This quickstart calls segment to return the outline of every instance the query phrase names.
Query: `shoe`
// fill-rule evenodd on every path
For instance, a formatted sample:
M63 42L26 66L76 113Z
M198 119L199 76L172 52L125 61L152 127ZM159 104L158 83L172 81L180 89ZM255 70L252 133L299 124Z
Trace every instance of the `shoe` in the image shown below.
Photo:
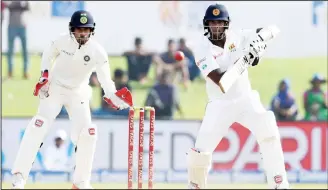
M77 184L79 185L74 184L72 185L72 189L93 189L91 185L83 182L81 183Z
M12 184L12 189L24 189L25 183L25 181L21 173L17 173L13 175Z
M24 77L23 75L24 80L28 80L30 78L28 73L24 73Z

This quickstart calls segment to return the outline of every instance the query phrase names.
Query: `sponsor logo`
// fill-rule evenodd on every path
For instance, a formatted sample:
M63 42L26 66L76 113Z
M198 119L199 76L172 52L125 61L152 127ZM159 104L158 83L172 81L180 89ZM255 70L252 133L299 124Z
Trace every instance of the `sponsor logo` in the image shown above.
M327 170L327 124L299 122L300 123L278 123L285 160L285 165L287 170L296 171L308 170L309 171L323 171ZM261 156L259 153L259 149L258 144L255 138L248 129L242 127L238 124L234 124L230 129L228 134L220 143L213 154L213 170L223 170L221 169L229 170L231 169L236 170L259 170L263 169Z
M43 125L44 121L40 119L36 119L35 124L36 127L41 127Z
M72 56L74 56L74 53L67 52L66 50L62 50L60 51L67 55Z
M281 184L283 180L282 176L280 175L276 175L278 176L274 176L274 180L276 184Z
M220 53L216 55L213 55L214 59L216 59L224 54L223 53L223 52Z
M95 135L95 128L89 128L88 130L90 135Z
M207 59L206 58L205 56L204 58L203 58L197 62L196 63L197 67L198 66Z

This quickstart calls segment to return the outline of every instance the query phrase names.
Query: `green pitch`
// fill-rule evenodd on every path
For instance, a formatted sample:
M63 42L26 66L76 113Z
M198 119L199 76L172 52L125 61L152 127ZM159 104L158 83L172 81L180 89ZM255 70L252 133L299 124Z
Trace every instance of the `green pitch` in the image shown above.
M287 76L291 80L292 90L297 99L297 103L303 116L304 111L301 99L303 93L309 86L309 81L313 73L317 72L327 77L327 57L321 57L317 58L283 59L264 59L260 66L250 68L250 77L253 89L259 90L263 104L267 107L275 91L276 93L278 81ZM2 117L34 116L38 105L38 98L32 96L34 86L40 75L40 56L35 55L30 57L30 70L31 80L22 80L22 59L20 55L16 55L14 62L14 80L3 80L2 87ZM175 114L175 119L201 119L204 113L207 98L206 96L204 80L200 78L193 82L188 90L184 90L180 85L180 99L184 115ZM131 83L133 90L133 97L136 105L143 105L149 88L153 84L153 80L143 86L135 82ZM116 68L127 69L126 59L118 57L110 57L111 70L112 74ZM94 89L94 94L92 103L92 107L96 108L99 107L101 101L99 89ZM5 55L2 58L2 77L5 79L7 75L7 61ZM154 79L154 71L152 68L149 74L150 79Z
M265 184L210 184L207 188L214 189L267 189L267 185ZM33 184L28 184L24 187L27 189L70 189L72 184L68 183L35 183ZM127 189L127 185L122 183L99 183L97 184L93 184L93 188L98 189ZM186 184L162 183L158 183L154 184L154 189L187 189ZM291 185L292 189L327 189L327 184L293 184ZM10 184L6 183L2 184L3 189L9 189L11 188ZM147 184L144 184L144 189L147 189ZM134 187L135 188L137 188L136 183Z

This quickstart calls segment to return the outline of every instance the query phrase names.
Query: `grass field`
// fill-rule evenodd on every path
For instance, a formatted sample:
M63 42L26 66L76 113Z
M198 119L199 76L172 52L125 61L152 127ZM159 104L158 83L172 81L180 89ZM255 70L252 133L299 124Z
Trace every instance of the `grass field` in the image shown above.
M287 77L290 79L292 86L292 93L296 96L298 104L300 108L300 113L304 114L301 98L303 93L309 86L309 81L315 71L327 77L327 57L319 57L315 58L289 59L266 59L258 66L250 69L250 78L252 83L253 89L258 90L261 95L262 102L267 107L271 99L277 88L277 84L282 78ZM4 80L2 84L2 117L21 117L31 116L35 114L38 104L38 98L32 96L33 88L39 77L40 73L40 56L30 56L30 70L31 80L22 80L22 60L20 55L16 55L14 62L14 79L10 80ZM198 79L192 83L189 89L185 91L180 85L180 99L184 116L175 115L175 119L201 119L203 115L207 99L205 89L205 84L203 79ZM136 105L143 105L145 100L148 89L152 85L152 81L143 86L137 83L131 83L133 90L133 97ZM125 59L118 57L110 57L111 69L112 73L115 68L119 68L126 69L127 67ZM92 105L95 108L99 106L101 101L99 89L94 89L94 93ZM3 79L7 76L7 61L5 55L2 58L2 75ZM154 73L152 68L148 76L152 79L154 78Z
M265 184L211 184L207 187L210 189L267 189L267 185ZM54 183L56 184L48 183L35 183L33 184L28 184L24 187L27 189L70 189L72 184L68 183ZM118 184L119 183L105 184L107 183L102 183L100 184L93 184L93 188L98 189L127 189L127 185L122 183ZM291 184L292 189L327 189L327 184ZM186 189L186 184L172 184L156 183L158 184L154 184L154 189ZM7 183L3 183L2 185L3 189L10 189L11 185ZM144 185L144 189L146 189L147 185L145 183ZM136 184L134 187L136 188Z

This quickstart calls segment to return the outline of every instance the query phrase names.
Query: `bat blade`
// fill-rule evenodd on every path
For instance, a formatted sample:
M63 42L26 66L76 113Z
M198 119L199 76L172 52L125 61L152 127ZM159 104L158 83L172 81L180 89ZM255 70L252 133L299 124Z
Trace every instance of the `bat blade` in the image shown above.
M225 93L227 92L234 83L239 77L247 68L248 67L246 62L244 60L249 58L245 57L249 55L246 55L241 58L225 72L220 80L219 86L222 92Z
M240 76L249 66L247 64L247 60L244 60L250 55L245 55L240 59L225 72L220 81L219 86L222 92L225 93L229 90L234 83ZM260 36L265 43L267 43L276 37L280 32L280 31L278 27L274 25L273 25L262 31L258 34Z

